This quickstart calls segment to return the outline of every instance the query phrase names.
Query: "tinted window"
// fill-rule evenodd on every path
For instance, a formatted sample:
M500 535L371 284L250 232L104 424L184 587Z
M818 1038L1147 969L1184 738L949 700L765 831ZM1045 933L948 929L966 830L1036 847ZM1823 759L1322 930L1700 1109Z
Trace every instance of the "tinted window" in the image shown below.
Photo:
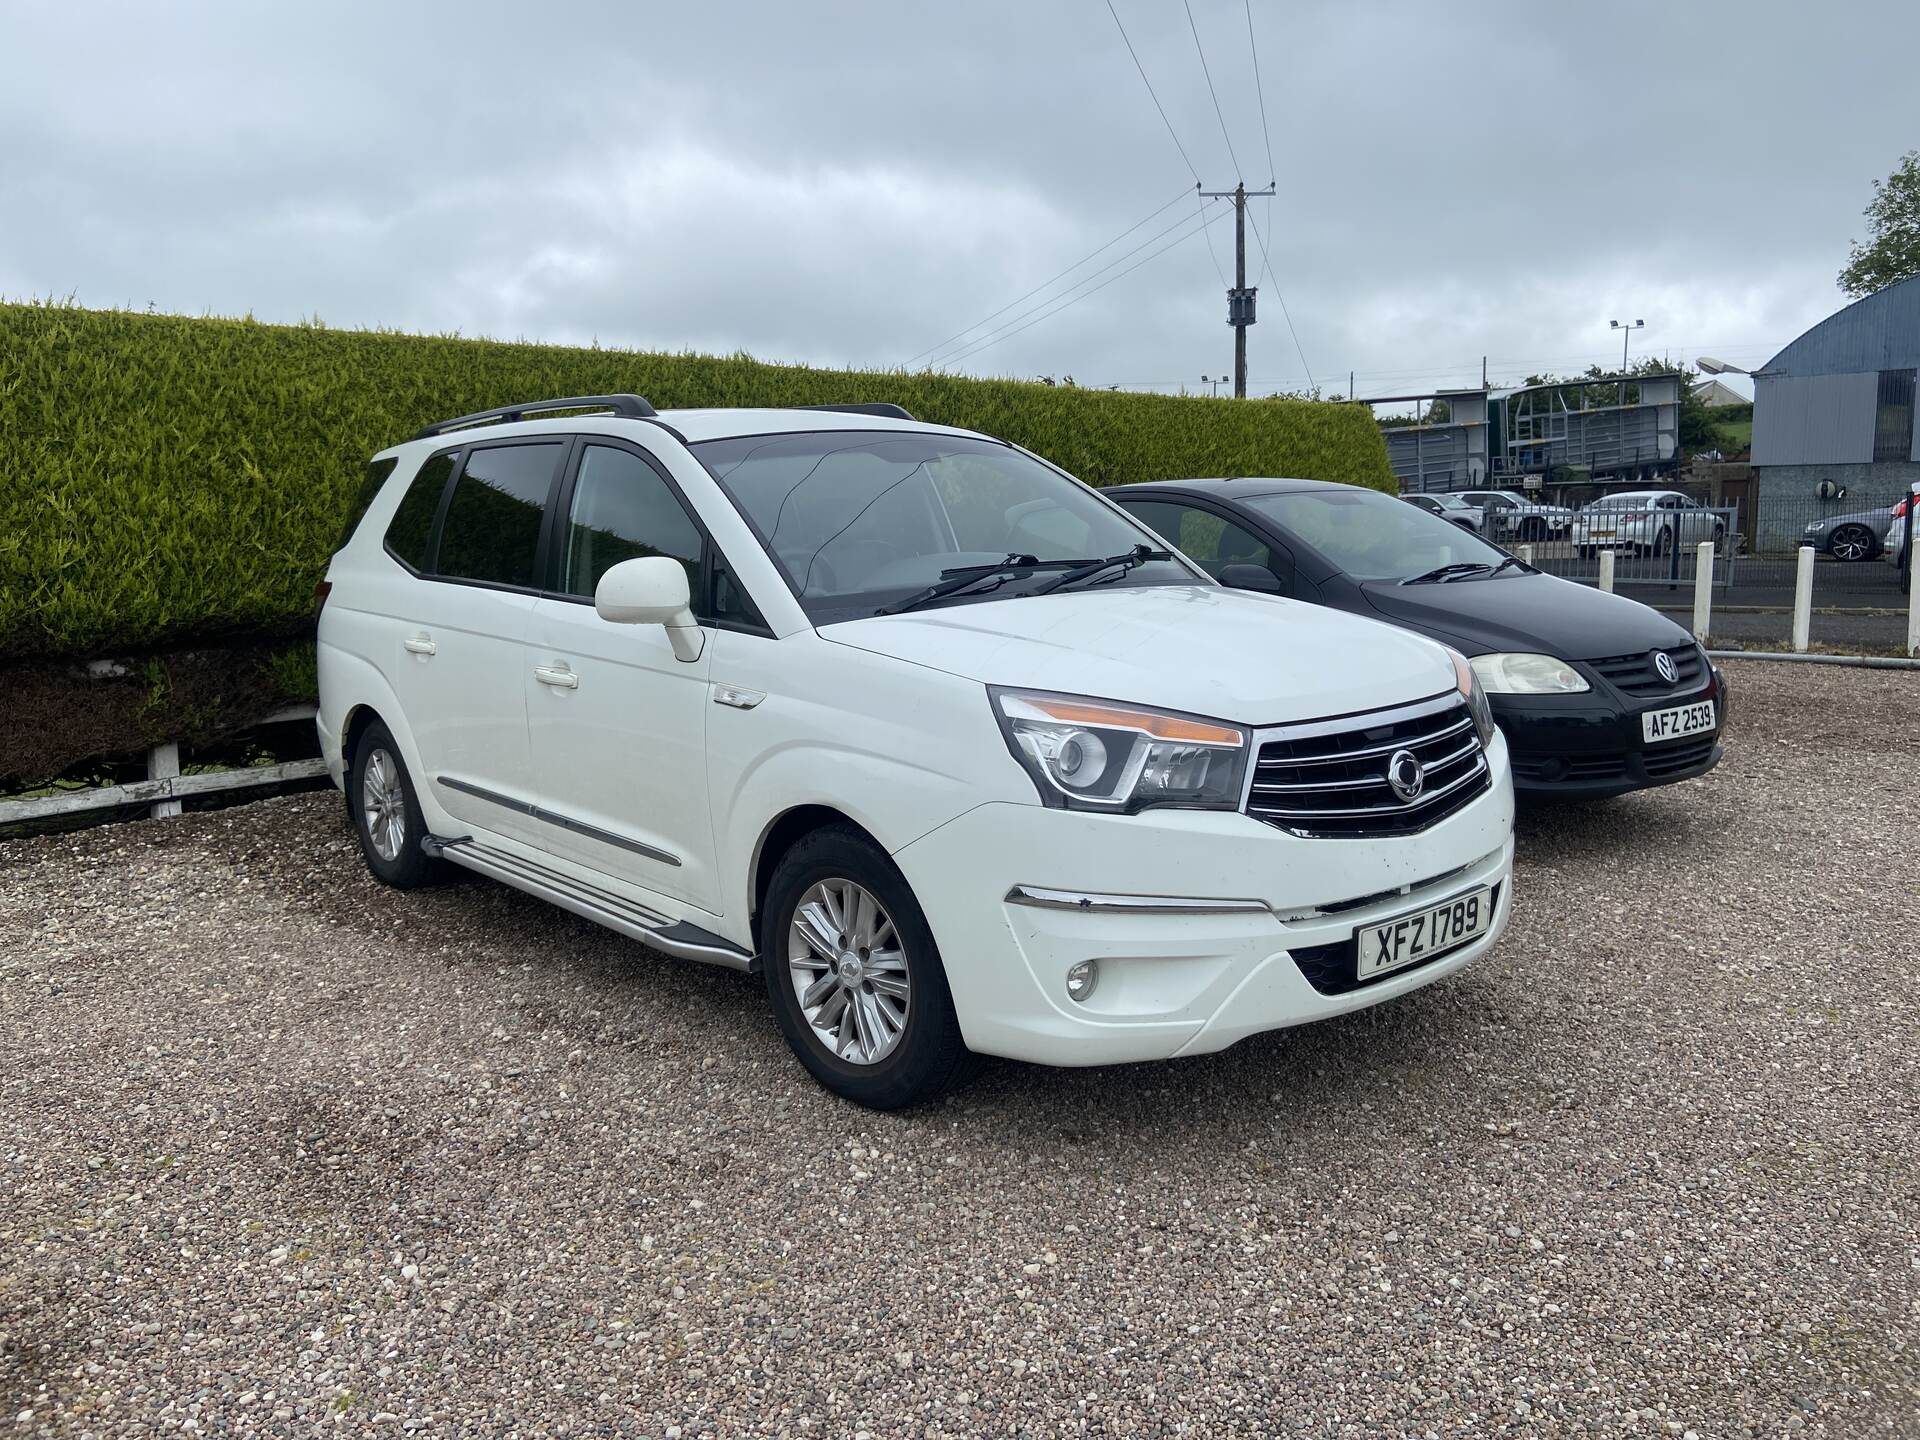
M629 450L593 445L584 448L573 493L563 555L563 589L571 595L591 597L601 576L616 563L635 558L666 556L680 561L687 570L690 594L698 598L703 537L668 485L650 465Z
M1236 523L1197 508L1166 501L1129 502L1125 507L1217 579L1225 565L1248 564L1265 568L1279 578L1292 568L1277 558L1269 544Z
M552 476L563 447L554 443L479 448L471 451L452 493L443 525L435 568L443 576L527 587L535 585L535 562L540 531Z
M430 456L415 474L390 523L385 536L385 545L396 557L417 570L426 569L433 520L447 481L453 470L453 454Z
M1251 497L1240 502L1273 521L1289 541L1315 551L1340 573L1357 580L1407 579L1448 564L1481 564L1491 569L1507 557L1505 553L1451 522L1380 493L1355 488L1321 490Z
M365 513L398 463L397 456L370 462L356 494L349 507L335 550L344 547L352 537Z
M983 440L918 432L856 431L759 436L699 443L691 447L756 531L814 624L874 615L938 581L946 570L1003 562L1011 554L1045 562L1116 555L1146 541L1146 535L1079 483L1008 446ZM942 603L965 604L1027 593L1059 578L1042 570L990 581ZM1190 572L1173 561L1150 561L1102 580L1114 586L1194 582Z

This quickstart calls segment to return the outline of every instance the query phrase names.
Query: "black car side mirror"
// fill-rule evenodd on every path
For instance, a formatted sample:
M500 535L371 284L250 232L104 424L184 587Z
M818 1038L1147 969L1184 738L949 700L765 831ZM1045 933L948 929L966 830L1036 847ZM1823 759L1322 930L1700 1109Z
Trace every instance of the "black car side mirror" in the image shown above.
M1234 563L1223 566L1216 577L1223 586L1259 593L1280 595L1285 593L1286 586L1268 567L1250 563Z

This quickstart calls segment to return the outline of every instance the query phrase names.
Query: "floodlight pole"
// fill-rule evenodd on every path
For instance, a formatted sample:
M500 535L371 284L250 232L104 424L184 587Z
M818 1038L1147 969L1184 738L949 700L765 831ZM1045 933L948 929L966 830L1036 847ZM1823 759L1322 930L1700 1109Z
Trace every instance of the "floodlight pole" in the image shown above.
M1645 323L1643 319L1636 319L1629 324L1620 320L1616 319L1610 321L1610 328L1622 330L1622 362L1621 371L1624 376L1627 369L1628 341L1631 334L1634 330L1644 328Z

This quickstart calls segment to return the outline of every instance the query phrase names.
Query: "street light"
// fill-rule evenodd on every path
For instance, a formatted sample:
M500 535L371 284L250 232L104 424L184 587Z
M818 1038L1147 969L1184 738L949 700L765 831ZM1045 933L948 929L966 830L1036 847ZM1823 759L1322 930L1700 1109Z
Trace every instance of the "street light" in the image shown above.
M1629 324L1620 320L1610 320L1610 328L1622 331L1622 372L1626 372L1627 360L1628 340L1632 331L1643 328L1645 324L1644 319L1636 319Z
M1204 374L1200 378L1202 383L1210 384L1212 398L1217 398L1219 384L1227 383L1229 377L1225 376L1219 377L1210 377Z

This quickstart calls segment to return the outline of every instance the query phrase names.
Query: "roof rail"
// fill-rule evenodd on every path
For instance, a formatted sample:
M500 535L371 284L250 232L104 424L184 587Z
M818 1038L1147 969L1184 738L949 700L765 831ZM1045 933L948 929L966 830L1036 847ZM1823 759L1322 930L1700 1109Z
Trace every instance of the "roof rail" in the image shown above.
M916 417L903 407L897 404L882 402L868 403L822 404L796 406L791 408L804 410L837 412L861 414L914 421Z
M568 397L520 403L472 413L426 426L413 438L429 438L490 422L512 423L542 412L589 409L610 411L617 416L642 419L654 417L657 412L645 398L631 394Z

